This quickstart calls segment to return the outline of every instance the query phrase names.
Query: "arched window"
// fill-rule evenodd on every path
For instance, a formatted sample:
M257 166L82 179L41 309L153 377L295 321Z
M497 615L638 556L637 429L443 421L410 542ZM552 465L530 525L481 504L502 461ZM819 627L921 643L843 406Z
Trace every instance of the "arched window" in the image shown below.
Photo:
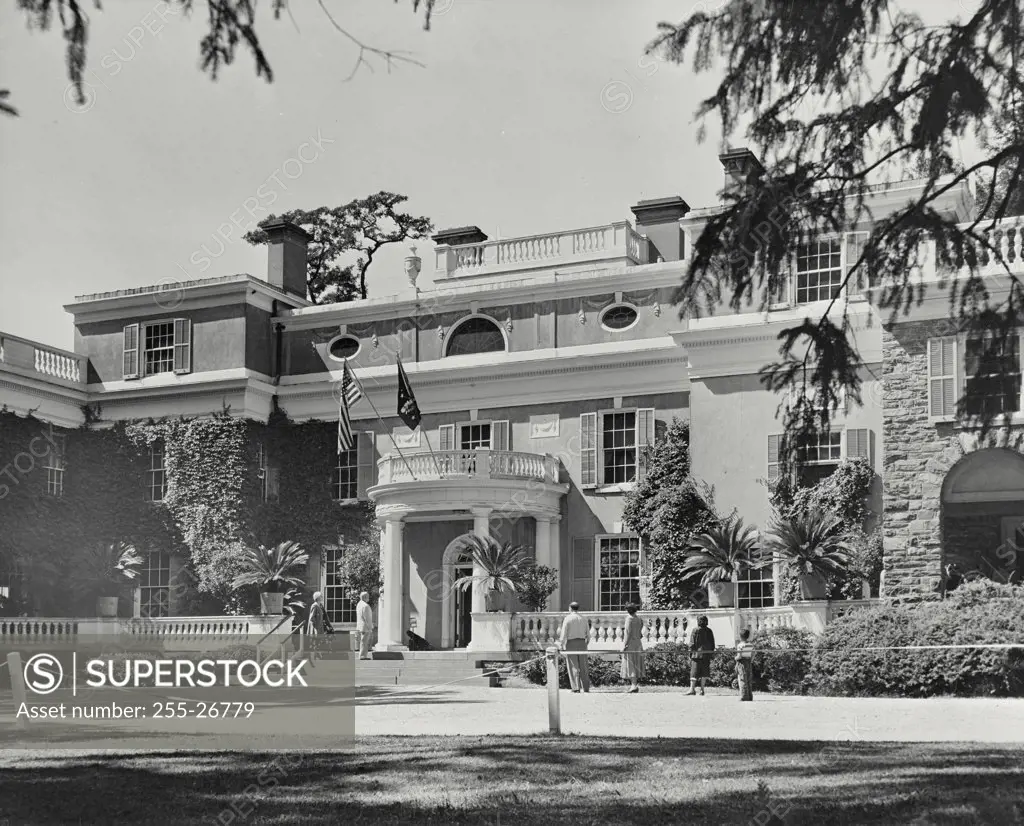
M499 327L492 320L482 317L472 317L459 324L451 334L447 343L445 356L452 356L504 351L506 348L504 336Z

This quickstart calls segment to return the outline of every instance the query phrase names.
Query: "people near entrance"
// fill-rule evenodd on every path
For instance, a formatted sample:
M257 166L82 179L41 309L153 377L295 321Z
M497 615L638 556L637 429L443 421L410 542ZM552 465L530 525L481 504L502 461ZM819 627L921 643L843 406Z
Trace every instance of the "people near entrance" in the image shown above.
M311 654L311 659L315 659L317 652L321 652L325 645L325 638L327 634L333 633L333 629L330 624L323 605L323 593L318 591L313 594L313 599L309 612L306 628Z
M697 626L692 632L689 645L691 662L690 677L690 691L685 693L688 697L695 695L698 682L700 682L700 695L704 695L707 682L710 677L710 663L715 650L715 639L712 631L708 626L708 620L706 616L700 616L697 621Z
M564 620L560 629L559 640L561 649L566 652L587 651L589 636L589 623L587 619L578 613L579 605L576 601L570 603L568 616ZM590 689L588 664L586 655L568 653L566 657L568 675L572 692L578 694L581 690L588 694Z
M754 651L750 638L751 634L749 628L744 628L740 633L740 640L737 645L736 664L737 676L741 701L752 701L752 659Z
M645 663L641 635L643 620L637 616L638 606L630 603L626 608L628 615L625 626L621 668L621 678L630 682L631 686L627 693L638 693L639 680L645 675Z
M356 608L356 635L360 659L371 659L369 652L370 641L374 627L373 612L369 602L369 593L364 591L360 595Z

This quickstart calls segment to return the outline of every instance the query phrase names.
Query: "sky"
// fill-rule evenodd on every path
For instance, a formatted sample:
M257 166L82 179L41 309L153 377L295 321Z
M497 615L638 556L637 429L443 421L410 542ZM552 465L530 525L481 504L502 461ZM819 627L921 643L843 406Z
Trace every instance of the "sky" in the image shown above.
M315 2L292 3L294 18L275 21L264 3L258 28L274 72L273 84L256 77L251 57L242 51L215 83L198 68L198 43L206 26L201 13L188 20L157 0L119 0L91 13L86 106L78 106L68 92L61 33L30 31L14 4L0 4L0 77L21 117L0 117L1 331L72 349L72 318L62 309L75 295L245 272L265 277L266 248L246 245L240 235L270 212L339 204L383 189L406 194L410 211L430 217L437 229L475 224L495 239L633 219L629 207L641 199L680 194L693 208L714 203L722 181L717 133L698 145L693 111L713 79L643 55L660 21L680 22L696 7L717 7L718 0L451 0L438 0L430 32L407 0L323 0L339 23L368 46L410 52L424 66L398 65L390 72L374 57L349 80L360 49L335 29ZM378 256L368 276L370 295L387 295L403 289L405 246L395 245ZM418 244L424 262L419 286L430 289L433 266L430 241ZM957 0L931 0L958 11Z

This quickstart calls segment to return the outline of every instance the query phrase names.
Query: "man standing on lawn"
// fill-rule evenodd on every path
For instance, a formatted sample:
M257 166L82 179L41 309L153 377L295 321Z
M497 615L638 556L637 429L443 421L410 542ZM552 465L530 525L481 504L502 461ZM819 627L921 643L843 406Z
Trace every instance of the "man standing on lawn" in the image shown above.
M372 608L369 604L369 592L362 592L356 608L356 634L361 660L371 659L369 652L369 645L374 625Z
M559 639L562 650L567 652L587 650L589 635L589 623L586 618L578 613L579 605L576 601L570 603L568 615L563 622L560 630ZM579 693L582 687L583 693L589 693L590 686L588 664L586 655L577 655L567 654L566 659L570 686L573 693Z

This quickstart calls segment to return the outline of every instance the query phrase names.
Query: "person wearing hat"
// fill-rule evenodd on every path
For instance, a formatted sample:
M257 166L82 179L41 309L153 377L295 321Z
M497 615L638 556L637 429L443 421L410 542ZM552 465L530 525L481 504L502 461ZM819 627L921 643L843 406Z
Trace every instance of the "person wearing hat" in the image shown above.
M559 640L561 649L566 652L581 651L587 651L589 636L589 624L586 618L578 613L579 604L574 601L569 604L569 614L564 620L560 629ZM579 693L581 689L585 693L589 693L590 686L587 656L568 654L566 658L570 686L573 693Z

